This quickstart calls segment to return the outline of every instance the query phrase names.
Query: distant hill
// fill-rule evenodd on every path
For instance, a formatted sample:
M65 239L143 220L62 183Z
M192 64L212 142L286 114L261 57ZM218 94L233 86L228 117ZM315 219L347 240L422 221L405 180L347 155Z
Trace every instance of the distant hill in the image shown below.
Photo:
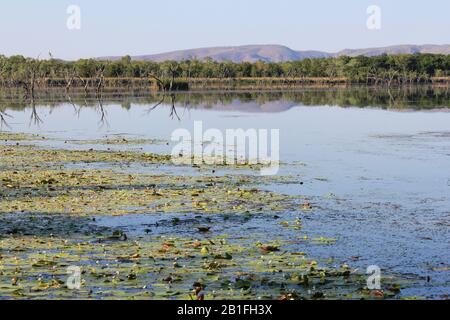
M382 47L378 48L356 49L349 49L343 50L337 53L338 56L346 55L349 56L357 56L361 55L368 56L375 56L385 54L391 55L400 54L428 53L439 54L450 54L450 45L398 45L396 46Z
M141 61L150 61L159 62L171 60L180 61L191 59L203 60L210 58L215 61L252 62L260 61L271 62L278 62L302 60L308 58L335 57L344 55L351 56L365 55L366 56L375 56L385 54L402 54L425 53L450 54L450 45L402 45L376 48L358 49L346 49L336 53L331 53L319 51L295 51L285 46L277 45L248 45L246 46L224 47L217 47L194 49L176 51L165 53L150 55L133 56L131 59ZM97 60L117 60L122 57L102 57Z
M260 60L268 62L277 62L301 60L307 58L329 57L330 54L318 51L295 51L287 47L278 45L247 45L249 46L225 47L217 47L183 50L165 53L150 55L132 56L133 60L160 62L169 60L180 61L191 59L205 60L206 58L210 58L216 61L251 62L255 62ZM122 57L103 57L99 60L117 60Z

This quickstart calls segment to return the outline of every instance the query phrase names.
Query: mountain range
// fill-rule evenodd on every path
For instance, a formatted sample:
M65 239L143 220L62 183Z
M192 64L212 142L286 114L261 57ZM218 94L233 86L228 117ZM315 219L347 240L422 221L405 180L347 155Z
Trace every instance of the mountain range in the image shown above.
M164 53L149 55L131 56L132 60L161 62L170 60L181 61L195 58L199 60L203 60L210 58L215 61L252 62L260 61L271 62L297 61L309 58L338 57L343 55L350 56L357 56L361 55L368 56L375 56L385 54L408 54L421 53L450 54L450 45L400 45L384 47L360 49L347 49L333 53L321 51L297 51L281 45L247 45L242 46L216 47L182 50ZM118 60L122 57L102 57L97 60Z

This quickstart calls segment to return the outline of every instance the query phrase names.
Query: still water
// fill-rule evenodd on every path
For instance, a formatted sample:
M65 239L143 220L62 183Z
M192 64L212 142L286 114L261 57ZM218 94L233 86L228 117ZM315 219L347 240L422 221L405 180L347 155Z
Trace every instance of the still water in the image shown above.
M396 272L419 279L416 284L401 292L406 296L445 297L450 293L450 166L450 96L446 88L432 91L428 89L396 92L361 90L321 90L284 93L180 93L170 97L154 96L109 96L101 100L77 98L42 98L32 102L3 99L1 110L6 114L2 129L15 132L37 133L53 138L37 143L55 148L88 148L136 149L140 151L170 153L173 143L169 142L173 131L183 127L193 132L194 121L202 121L204 129L217 128L223 132L227 129L280 129L280 158L282 165L278 174L293 177L294 183L275 183L264 188L287 194L305 196L318 209L304 216L304 228L314 235L336 238L336 243L330 246L305 245L302 250L317 258L334 258L360 268L364 272L369 265L377 265L390 272ZM107 136L160 139L169 143L134 146L75 145L70 141L100 139ZM141 216L99 219L99 223L107 225L119 225L133 232L140 232ZM287 236L278 224L263 224L253 221L251 227L255 233L270 234L275 238ZM132 167L127 170L145 172L156 169ZM228 227L228 232L238 231L242 226ZM163 172L172 168L158 168Z

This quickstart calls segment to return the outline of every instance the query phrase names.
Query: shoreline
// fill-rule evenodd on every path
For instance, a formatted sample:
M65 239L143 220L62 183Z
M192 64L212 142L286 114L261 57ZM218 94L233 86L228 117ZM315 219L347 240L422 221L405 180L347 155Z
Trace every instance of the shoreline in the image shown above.
M249 78L182 78L156 80L151 78L105 78L101 79L91 78L85 78L73 79L68 83L66 79L58 78L51 78L37 79L33 89L35 92L52 90L64 90L68 92L78 91L88 93L99 93L117 90L143 90L151 92L190 92L213 91L268 91L285 90L341 88L363 87L374 88L393 88L424 85L446 87L450 85L450 77L433 77L428 81L415 81L391 85L383 83L372 83L353 81L348 78L342 77L315 77L293 78L269 77L251 77ZM15 90L27 92L27 88L20 85L8 85L4 83L0 83L0 90Z
M291 89L249 90L238 89L234 90L198 90L165 92L152 91L142 88L134 89L120 88L103 91L98 95L93 92L86 92L74 89L67 91L60 88L53 88L45 90L36 90L33 97L27 95L23 89L0 89L0 115L10 110L21 110L26 108L44 104L53 107L66 103L83 107L96 107L111 103L117 103L128 109L133 104L165 105L184 108L187 104L192 108L200 108L217 103L224 106L232 106L238 104L244 106L251 100L256 100L260 104L282 101L285 105L294 104L307 106L322 105L333 105L343 107L370 107L406 110L450 108L450 93L448 85L434 84L423 84L388 88L381 86L368 86L354 85L346 87L335 86L331 87L307 87ZM429 100L432 94L433 99Z

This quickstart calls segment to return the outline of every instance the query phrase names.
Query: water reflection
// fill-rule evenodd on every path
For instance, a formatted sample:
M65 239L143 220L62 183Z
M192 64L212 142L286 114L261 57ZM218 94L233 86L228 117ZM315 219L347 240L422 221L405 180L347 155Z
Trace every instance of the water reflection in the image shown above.
M79 105L92 107L97 105L100 98L104 104L121 104L123 108L129 109L130 103L158 105L171 103L178 107L187 105L193 108L209 108L234 107L242 111L259 112L281 112L295 105L313 106L318 105L330 105L344 107L374 107L386 109L422 109L445 108L450 107L450 94L449 87L425 86L412 86L393 89L370 87L337 88L323 89L309 89L294 91L265 91L241 92L237 91L223 92L185 92L166 94L143 92L106 92L100 96L72 93L68 96L65 91L58 90L37 93L34 99L38 105L56 106L67 102ZM16 92L0 92L0 109L4 110L13 109L22 109L30 106L30 100L24 98ZM276 108L270 108L274 102L283 102L282 107Z
M154 110L164 103L165 103L166 99L170 99L170 112L169 117L173 120L175 117L177 120L181 120L181 119L177 112L176 101L176 94L172 93L168 96L164 93L159 101L153 106L148 109L147 114L152 113L150 112ZM186 109L187 105L188 104L184 104L184 108Z
M123 109L128 110L134 105L144 105L147 109L146 116L159 108L169 108L168 117L173 120L180 120L191 109L223 111L234 111L248 113L279 113L287 111L296 106L337 106L343 108L353 107L362 108L378 108L388 110L443 110L450 108L450 96L449 87L427 86L412 86L399 88L359 87L319 89L308 89L295 91L231 92L189 92L171 93L123 92L117 91L105 92L100 95L87 95L83 93L70 93L66 91L56 90L36 93L34 97L28 98L15 91L0 91L0 122L1 128L10 128L9 122L11 118L10 111L19 111L31 109L30 114L30 125L39 126L43 121L38 112L39 107L44 106L53 109L69 104L73 107L75 115L78 119L83 109L93 108L98 112L98 127L109 127L107 107L111 105L120 105Z
M7 117L11 117L10 115L5 112L5 110L1 109L0 110L0 131L4 127L10 128L6 120Z

